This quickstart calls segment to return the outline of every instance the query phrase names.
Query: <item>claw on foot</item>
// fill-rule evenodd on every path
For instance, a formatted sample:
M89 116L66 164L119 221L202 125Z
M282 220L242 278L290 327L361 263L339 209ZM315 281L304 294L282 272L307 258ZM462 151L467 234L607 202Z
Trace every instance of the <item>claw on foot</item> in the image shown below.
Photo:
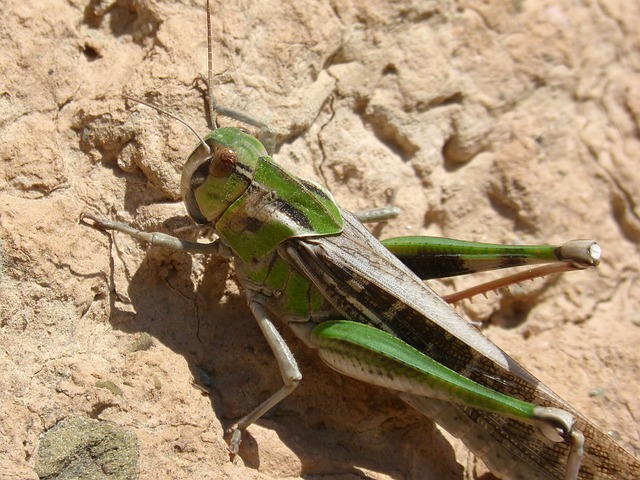
M238 454L240 445L242 442L242 430L236 425L232 426L227 432L232 434L228 449L232 460Z
M91 227L95 228L104 229L105 227L105 221L101 219L92 213L88 212L82 212L79 218L79 222Z

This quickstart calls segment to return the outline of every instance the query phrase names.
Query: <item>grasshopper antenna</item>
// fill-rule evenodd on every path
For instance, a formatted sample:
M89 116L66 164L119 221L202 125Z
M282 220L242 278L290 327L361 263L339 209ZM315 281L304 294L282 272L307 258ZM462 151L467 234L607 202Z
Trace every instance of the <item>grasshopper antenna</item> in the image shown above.
M213 84L213 64L212 41L212 27L210 1L207 0L206 4L207 18L207 35L208 57L208 69L207 86L209 113L212 128L215 130L219 127L217 120L217 113L221 108L223 116L225 114L240 121L266 129L269 134L273 135L265 124L243 114L235 111L218 106L211 87ZM123 95L126 99L146 106L181 123L193 132L208 153L212 152L210 148L194 128L181 118L157 106L127 95Z
M199 141L207 151L209 153L211 153L211 150L202 137L194 128L185 121L179 117L155 105L127 95L123 95L125 99L138 103L153 109L158 112L171 118L177 121L192 131Z
M212 31L211 16L210 1L207 0L206 4L207 18L207 35L208 57L208 96L209 114L213 130L219 128L217 121L217 113L218 106L211 88L213 81L213 65L212 42ZM202 137L194 128L185 121L179 117L157 106L127 95L123 95L126 99L146 106L177 121L191 130L208 153L211 153L211 150Z
M217 116L217 104L213 93L211 87L213 83L213 65L212 42L212 29L211 18L210 1L207 0L206 4L207 18L207 35L208 57L208 86L207 90L209 99L208 103L209 107L209 114L213 130L218 129ZM157 106L127 95L123 95L126 99L146 106L177 121L185 126L193 132L208 153L211 153L211 150L204 140L192 126L179 117Z
M212 27L211 20L210 1L207 0L206 4L207 18L207 35L208 57L208 88L207 88L209 99L208 106L209 104L209 114L213 130L218 128L216 111L217 113L217 104L212 90L213 80L213 65L212 42Z
M275 133L271 130L267 124L248 115L231 109L218 104L212 91L213 79L213 69L212 26L211 17L210 0L207 0L206 4L207 16L207 34L208 56L208 74L207 81L209 116L213 130L219 128L217 121L218 115L222 115L252 126L258 127L260 131L257 136L259 140L263 143L268 153L271 154L275 151L276 141Z

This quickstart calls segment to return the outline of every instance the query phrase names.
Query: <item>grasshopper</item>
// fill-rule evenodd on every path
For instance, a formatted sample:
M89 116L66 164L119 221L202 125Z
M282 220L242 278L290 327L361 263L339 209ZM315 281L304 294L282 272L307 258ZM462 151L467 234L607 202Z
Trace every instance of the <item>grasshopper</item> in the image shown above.
M182 173L181 190L187 211L195 223L213 228L219 237L209 244L185 240L159 232L149 233L84 212L81 219L97 229L121 232L153 245L177 250L223 256L232 259L250 309L275 356L284 385L233 425L229 450L237 455L244 431L294 390L302 379L296 360L272 320L277 316L330 367L347 376L394 391L406 403L432 419L461 440L497 477L508 479L640 479L640 462L523 368L464 319L423 281L427 279L518 265L547 263L552 266L529 276L597 266L601 252L594 241L575 240L560 246L501 246L423 237L404 237L379 242L353 214L339 207L328 190L319 184L288 173L271 158L272 149L264 146L274 138L264 124L245 115L219 106L208 87L211 131L201 139L187 160ZM258 138L238 128L218 127L217 115L229 116L262 129ZM209 88L212 84L211 20L207 1L207 20L209 40ZM524 278L513 276L496 285L480 286L482 291ZM371 221L371 214L359 217Z

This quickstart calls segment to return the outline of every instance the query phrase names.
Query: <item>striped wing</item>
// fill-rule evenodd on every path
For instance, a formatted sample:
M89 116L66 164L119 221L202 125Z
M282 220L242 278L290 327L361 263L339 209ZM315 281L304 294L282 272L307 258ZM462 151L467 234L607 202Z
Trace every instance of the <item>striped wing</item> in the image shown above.
M640 462L582 416L461 317L434 292L391 254L348 212L342 211L345 223L342 235L288 240L278 248L278 253L309 279L345 319L369 324L393 334L447 367L481 384L500 392L539 405L560 408L570 412L577 420L576 426L586 437L586 446L579 479L640 479ZM569 447L567 443L554 443L542 438L534 427L494 414L455 405L444 413L444 405L427 399L411 398L401 395L408 403L439 422L459 438L497 474L509 478L563 479ZM476 441L482 431L483 442Z

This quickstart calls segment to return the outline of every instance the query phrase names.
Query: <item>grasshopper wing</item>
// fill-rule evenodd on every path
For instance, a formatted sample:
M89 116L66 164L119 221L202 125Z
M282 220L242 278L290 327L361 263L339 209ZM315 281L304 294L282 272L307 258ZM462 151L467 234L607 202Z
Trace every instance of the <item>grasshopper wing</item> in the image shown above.
M434 292L382 246L349 212L342 211L345 222L341 235L288 240L278 247L278 253L311 281L344 319L364 323L389 332L433 359L458 373L498 392L544 407L554 407L570 413L575 419L574 429L581 431L585 438L585 448L578 479L640 479L640 462L570 406L462 318ZM443 401L401 393L401 398L457 436L501 478L564 479L571 447L567 441L554 442L543 436L536 427L501 415Z

